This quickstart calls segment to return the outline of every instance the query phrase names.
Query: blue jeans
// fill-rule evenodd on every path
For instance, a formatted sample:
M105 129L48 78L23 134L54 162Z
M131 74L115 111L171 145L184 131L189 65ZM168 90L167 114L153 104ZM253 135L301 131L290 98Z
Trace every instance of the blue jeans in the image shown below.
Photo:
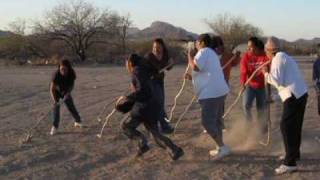
M265 115L266 103L267 103L266 98L266 93L265 88L255 89L250 87L246 87L246 88L243 95L243 109L245 117L248 121L252 121L252 115L251 111L253 104L253 102L256 98L256 103L257 113L258 117L256 118L262 123L266 123Z
M81 119L79 114L74 104L72 96L70 95L65 101L64 103L69 111L71 112L71 114L75 120L75 122L81 123ZM57 128L59 127L60 117L60 105L55 105L53 108L53 125L56 129ZM54 92L55 94L55 100L58 102L60 98L65 98L58 92Z

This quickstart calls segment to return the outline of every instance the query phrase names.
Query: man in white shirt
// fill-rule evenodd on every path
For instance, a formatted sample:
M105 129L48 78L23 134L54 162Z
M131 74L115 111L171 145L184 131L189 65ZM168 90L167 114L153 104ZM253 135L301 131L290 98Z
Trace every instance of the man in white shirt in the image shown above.
M228 146L225 145L223 141L222 130L222 123L223 109L225 98L228 92L229 92L229 88L225 80L218 56L210 47L211 39L208 34L201 34L198 39L196 45L198 52L194 57L190 51L188 54L188 58L189 64L192 69L192 77L195 91L201 106L202 116L202 124L207 132L214 140L218 146L218 150L212 150L208 153L215 158L213 159L219 159L225 156L230 154L230 150Z
M276 88L281 99L283 103L283 112L281 120L280 127L283 138L285 150L285 156L282 163L280 167L275 169L276 174L281 174L291 172L297 170L296 161L300 159L300 154L301 134L304 115L308 95L307 92L307 87L302 75L296 62L293 58L289 56L285 53L280 51L280 44L278 38L272 37L268 39L265 48L266 53L269 59L272 59L270 72L268 74L267 69L264 69L265 80Z

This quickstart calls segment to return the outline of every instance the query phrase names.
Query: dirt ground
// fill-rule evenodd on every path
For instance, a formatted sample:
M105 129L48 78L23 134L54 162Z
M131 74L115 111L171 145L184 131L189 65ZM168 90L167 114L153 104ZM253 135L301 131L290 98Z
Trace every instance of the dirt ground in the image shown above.
M199 104L195 103L179 125L175 136L169 135L173 140L184 149L185 155L178 161L172 162L167 152L157 146L151 137L150 142L151 150L140 159L133 159L137 148L121 132L119 128L120 120L123 115L116 113L111 120L111 126L106 127L102 139L96 137L103 125L96 120L104 105L123 93L128 87L129 78L123 67L76 67L78 77L73 94L74 100L86 127L82 129L73 128L73 120L66 108L63 105L60 128L56 136L48 136L52 120L50 116L41 122L30 143L20 145L19 141L25 136L28 129L35 125L38 119L50 110L52 106L48 91L52 72L57 68L53 67L0 67L0 179L127 179L285 179L312 179L316 180L320 178L320 140L315 137L320 137L320 118L317 114L315 94L313 89L309 89L309 102L304 119L301 160L298 164L300 171L290 174L278 176L274 175L274 168L279 166L278 156L283 153L282 140L279 129L279 121L281 114L281 103L272 103L271 108L272 129L271 134L271 144L267 147L258 144L260 140L266 141L266 136L259 133L254 126L245 123L241 108L241 102L239 102L225 121L228 130L224 133L226 144L230 145L233 151L232 155L218 161L211 160L208 155L208 151L216 147L207 134L202 133L203 129L201 125ZM174 97L180 88L184 66L176 66L173 70L167 73L166 82L166 96L167 112L171 109ZM231 91L227 98L226 108L233 102L239 90L239 66L233 70L230 83ZM178 106L174 114L176 120L192 98L192 87L191 82L187 82L187 87L178 102ZM306 62L304 58L298 58L299 64L308 84L311 85L311 74L312 64ZM104 114L108 114L114 108L110 106ZM171 124L175 126L175 121Z

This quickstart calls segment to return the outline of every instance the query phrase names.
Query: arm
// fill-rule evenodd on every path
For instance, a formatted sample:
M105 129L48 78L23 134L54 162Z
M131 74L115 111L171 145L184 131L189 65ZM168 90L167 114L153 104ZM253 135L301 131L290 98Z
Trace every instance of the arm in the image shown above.
M284 88L283 86L284 82L285 62L282 60L278 59L274 59L271 66L270 73L266 72L264 72L265 80L266 81L270 84L276 87L279 91Z
M192 53L191 52L190 50L188 53L188 63L192 70L196 71L197 72L201 71L200 70L198 66L196 65L194 57Z
M313 65L313 77L312 75L313 83L314 87L317 93L319 93L319 89L317 85L319 79L318 75L319 77L319 70L318 72L317 61L318 61L317 59Z
M241 52L239 51L238 51L234 54L233 55L231 58L232 58L232 63L231 64L233 67L238 65L239 64L241 59L240 56Z
M173 68L174 65L174 61L171 57L168 61L168 63L165 68L168 72L170 70Z
M247 55L245 54L242 58L240 62L240 83L243 87L244 86L246 81L247 81L247 75L248 77L247 71L248 73L247 64Z
M135 83L134 89L135 91L128 95L127 98L137 101L143 102L148 100L152 95L151 94L151 90L148 84L150 76L149 78L148 74L140 69L135 69L133 72L132 76L133 76L132 78Z
M73 80L68 88L64 94L64 96L63 100L65 100L70 97L71 93L72 89L73 91L74 85L74 80Z
M57 102L57 98L54 92L55 90L55 86L54 82L51 82L50 85L50 94L52 101L53 99L54 104L58 103Z

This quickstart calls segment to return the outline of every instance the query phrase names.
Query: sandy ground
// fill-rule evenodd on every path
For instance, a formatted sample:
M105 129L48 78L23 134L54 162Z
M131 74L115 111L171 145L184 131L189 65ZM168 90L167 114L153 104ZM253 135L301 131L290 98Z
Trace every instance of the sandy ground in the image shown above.
M215 148L215 145L208 135L202 133L203 129L200 122L200 112L199 105L195 103L178 127L176 136L169 136L184 149L185 155L178 161L172 162L167 152L156 146L151 137L150 140L151 149L142 159L134 159L136 148L134 144L129 142L119 129L120 120L123 115L116 113L112 118L110 126L105 129L103 137L100 139L95 136L100 131L102 124L97 121L97 117L104 105L123 92L128 86L129 78L123 67L76 67L78 77L73 94L74 100L86 127L82 129L73 128L73 120L66 108L62 107L62 118L58 135L48 136L52 121L50 117L41 122L30 143L19 145L20 139L24 137L28 129L35 125L39 117L50 110L51 106L48 90L49 83L54 67L0 67L0 179L291 179L320 179L320 141L314 137L319 136L320 122L316 110L315 92L309 89L309 104L306 111L303 129L302 152L302 159L299 163L300 171L291 174L276 176L273 171L280 164L277 157L283 153L282 141L279 129L279 121L281 113L281 103L275 103L271 105L272 130L272 142L270 146L266 147L259 145L259 140L265 140L267 136L261 136L254 127L245 124L241 109L241 102L239 102L225 122L228 129L224 134L226 142L233 149L233 154L223 160L215 161L209 159L208 151ZM173 99L181 85L181 77L184 70L183 66L178 66L168 73L166 79L166 102L168 112L172 106ZM192 98L192 84L188 81L186 90L179 100L175 115L175 120L181 113ZM232 72L231 85L232 90L227 99L227 107L234 101L239 89L238 78L239 74L238 67ZM311 64L304 62L300 57L299 64L309 85L311 84ZM105 114L111 111L112 107L109 107Z

